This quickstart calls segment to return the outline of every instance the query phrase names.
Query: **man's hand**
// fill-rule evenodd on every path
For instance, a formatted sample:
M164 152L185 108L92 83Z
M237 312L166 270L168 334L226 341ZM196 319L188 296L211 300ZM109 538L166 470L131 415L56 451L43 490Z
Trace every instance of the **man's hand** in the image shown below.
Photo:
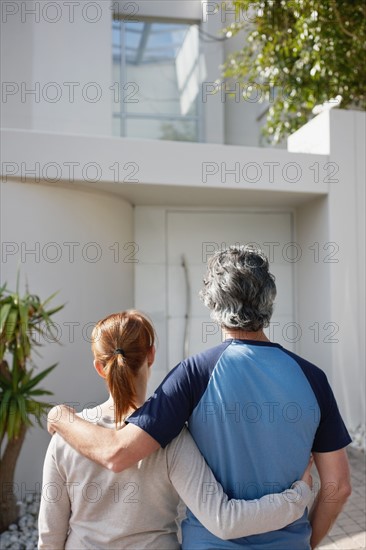
M47 428L48 432L52 435L57 432L56 427L57 423L62 419L70 422L73 422L75 414L75 409L66 405L55 405L49 412L47 418Z

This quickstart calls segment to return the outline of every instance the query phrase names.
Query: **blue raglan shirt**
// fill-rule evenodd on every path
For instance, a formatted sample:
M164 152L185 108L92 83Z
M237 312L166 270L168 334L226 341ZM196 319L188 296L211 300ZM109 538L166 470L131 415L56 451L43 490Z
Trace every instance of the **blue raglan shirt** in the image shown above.
M156 391L140 409L127 419L146 431L164 447L179 433L186 422L196 443L215 475L231 498L257 499L266 494L283 491L303 475L311 452L326 452L338 450L349 444L351 440L340 415L335 399L324 372L312 364L275 343L230 339L215 347L182 361L168 375ZM252 549L308 550L311 530L306 514L299 520L280 530L228 541L219 539L206 530L189 510L183 525L183 549L191 550L226 549L245 547Z

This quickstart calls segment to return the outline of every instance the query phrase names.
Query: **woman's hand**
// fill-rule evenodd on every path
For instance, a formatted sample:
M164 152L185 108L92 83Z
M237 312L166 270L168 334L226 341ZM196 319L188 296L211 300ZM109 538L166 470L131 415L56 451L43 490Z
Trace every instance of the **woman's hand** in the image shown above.
M303 481L307 483L311 490L313 487L313 481L311 473L311 469L313 465L314 460L312 455L311 454L309 462L305 471L301 479Z

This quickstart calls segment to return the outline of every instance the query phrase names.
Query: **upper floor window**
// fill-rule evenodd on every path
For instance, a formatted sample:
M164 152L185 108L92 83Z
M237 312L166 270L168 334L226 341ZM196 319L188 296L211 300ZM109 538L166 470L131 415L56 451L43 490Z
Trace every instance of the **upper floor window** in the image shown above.
M132 137L186 141L201 141L201 117L199 95L200 88L199 49L199 31L197 25L176 22L140 21L120 20L114 19L113 24L113 80L116 91L113 106L113 135Z

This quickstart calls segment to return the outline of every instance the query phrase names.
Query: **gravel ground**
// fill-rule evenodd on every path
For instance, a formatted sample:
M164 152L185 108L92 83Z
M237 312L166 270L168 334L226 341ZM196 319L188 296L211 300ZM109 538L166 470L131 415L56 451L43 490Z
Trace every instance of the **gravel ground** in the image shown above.
M38 537L38 530L37 526L40 497L38 494L27 494L24 502L18 502L20 509L20 518L17 524L10 525L8 530L4 532L0 535L0 546L1 550L11 549L12 550L33 550L37 549Z
M352 440L351 446L357 449L362 450L366 452L366 428L365 424L363 424L358 426L353 430L349 430L351 436L353 441Z

